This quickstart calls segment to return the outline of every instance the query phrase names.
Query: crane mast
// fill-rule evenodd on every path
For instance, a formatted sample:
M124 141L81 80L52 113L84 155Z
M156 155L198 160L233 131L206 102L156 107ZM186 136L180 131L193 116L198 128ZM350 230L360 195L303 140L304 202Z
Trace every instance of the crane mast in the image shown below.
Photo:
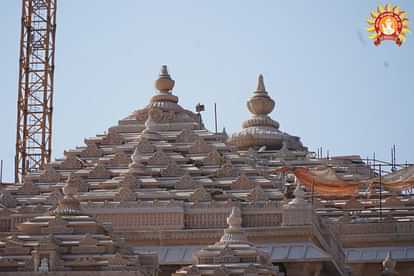
M56 20L56 4L57 0L22 0L22 12L21 25L19 71L18 90L17 115L16 151L15 162L15 182L21 182L24 175L42 168L51 160L52 134L52 121L53 103L55 48Z

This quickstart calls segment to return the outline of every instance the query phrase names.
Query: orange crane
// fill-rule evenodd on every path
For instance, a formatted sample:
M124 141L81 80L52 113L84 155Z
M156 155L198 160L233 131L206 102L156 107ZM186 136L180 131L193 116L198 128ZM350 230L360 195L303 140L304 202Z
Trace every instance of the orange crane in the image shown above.
M52 140L52 123L54 79L55 44L56 24L56 5L57 0L22 0L22 8L19 69L17 112L16 153L15 160L15 179L16 183L22 181L24 175L30 172L38 170L44 167L51 160Z

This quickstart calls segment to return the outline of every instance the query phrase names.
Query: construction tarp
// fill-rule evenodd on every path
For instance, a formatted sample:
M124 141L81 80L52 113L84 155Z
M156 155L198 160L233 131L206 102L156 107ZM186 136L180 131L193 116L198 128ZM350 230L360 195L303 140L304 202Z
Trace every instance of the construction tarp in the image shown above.
M293 169L293 172L297 179L310 190L311 190L322 195L331 195L335 194L346 195L354 195L358 190L360 183L356 181L346 181L338 177L333 169L328 167L320 168L308 168L298 167Z
M381 177L381 181L379 177L374 178L369 180L369 184L372 185L379 186L381 182L381 186L389 190L396 191L400 191L409 189L414 186L414 166L408 166L410 167L403 168L397 171L388 174Z

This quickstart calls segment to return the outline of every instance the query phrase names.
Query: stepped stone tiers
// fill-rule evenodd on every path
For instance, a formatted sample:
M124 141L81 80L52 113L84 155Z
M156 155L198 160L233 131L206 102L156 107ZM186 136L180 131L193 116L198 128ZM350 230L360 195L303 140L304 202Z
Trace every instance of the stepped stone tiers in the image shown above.
M219 242L200 250L194 257L194 264L188 267L183 268L174 274L175 276L188 275L196 276L213 275L231 275L268 276L280 276L285 274L278 272L278 268L272 265L270 255L264 252L259 250L247 240L247 236L241 228L242 220L240 209L234 206L227 220L229 227L224 230L224 234L221 238Z
M90 215L84 214L80 207L80 203L78 199L78 187L69 179L63 188L63 197L58 202L56 208L41 216L36 217L19 225L17 231L0 242L0 275L28 275L23 272L33 273L38 272L42 275L83 275L87 271L93 271L91 275L143 275L155 275L158 267L157 256L153 254L134 254L122 239L114 240L105 227L97 222ZM93 273L99 271L99 274Z
M253 96L248 100L247 105L248 109L252 114L253 116L242 124L243 130L231 136L228 143L236 145L240 150L252 148L258 149L264 146L269 150L285 150L305 151L307 150L302 144L299 137L292 136L279 130L279 123L271 119L268 115L274 110L275 104L274 100L269 96L264 84L263 76L259 74L256 91L255 91Z
M251 131L252 145L228 143L228 134L211 132L206 129L198 115L180 106L177 92L173 91L174 81L164 65L155 84L157 91L144 108L139 109L110 128L105 133L85 139L85 145L64 152L63 158L51 162L41 171L28 175L22 184L0 184L0 275L31 275L49 270L49 275L68 275L87 270L90 276L104 275L109 276L151 274L156 266L153 253L158 257L158 276L189 271L179 269L193 264L202 273L211 272L212 263L203 259L206 254L231 254L218 265L226 267L222 275L236 267L246 275L273 272L290 276L345 275L344 271L351 270L354 275L378 275L382 273L381 264L388 251L392 251L395 270L402 276L414 275L414 198L381 191L383 213L377 211L380 204L379 190L361 188L360 192L351 198L340 194L329 197L323 197L301 188L294 176L278 169L287 166L329 166L344 180L367 178L372 172L359 157L331 159L316 159L300 144L299 140L279 131L278 124L267 115L275 108L260 77L258 88L248 105L253 115L238 138ZM274 271L270 263L279 267L280 272ZM249 254L247 264L242 254ZM193 254L198 261L193 263Z

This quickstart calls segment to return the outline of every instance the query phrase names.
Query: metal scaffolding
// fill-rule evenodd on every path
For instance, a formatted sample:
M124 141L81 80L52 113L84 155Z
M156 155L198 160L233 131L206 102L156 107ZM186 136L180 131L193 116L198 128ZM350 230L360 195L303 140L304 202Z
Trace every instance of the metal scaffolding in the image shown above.
M30 172L41 169L51 158L52 131L53 92L55 45L56 19L56 0L22 0L22 13L20 47L20 67L18 89L17 118L16 150L15 163L15 181L20 182L23 176Z

